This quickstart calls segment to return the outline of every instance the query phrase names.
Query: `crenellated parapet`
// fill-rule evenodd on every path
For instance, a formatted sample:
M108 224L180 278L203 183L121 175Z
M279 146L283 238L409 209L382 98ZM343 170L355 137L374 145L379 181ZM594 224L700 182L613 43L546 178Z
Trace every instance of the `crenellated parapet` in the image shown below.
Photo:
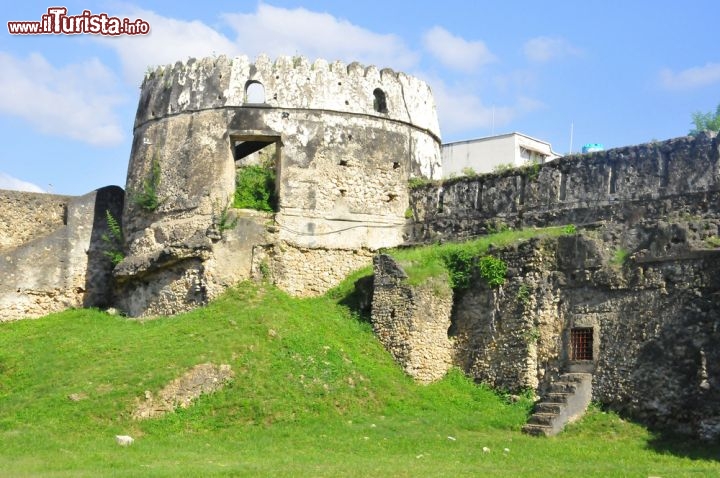
M387 68L383 69L354 62L348 65L340 61L330 62L320 59L311 63L304 57L279 57L274 62L262 54L252 63L247 56L195 59L157 68L147 73L141 89L141 95L135 127L155 119L180 113L228 107L265 107L292 110L321 110L374 117L413 125L439 139L440 133L432 94L428 85L418 78Z

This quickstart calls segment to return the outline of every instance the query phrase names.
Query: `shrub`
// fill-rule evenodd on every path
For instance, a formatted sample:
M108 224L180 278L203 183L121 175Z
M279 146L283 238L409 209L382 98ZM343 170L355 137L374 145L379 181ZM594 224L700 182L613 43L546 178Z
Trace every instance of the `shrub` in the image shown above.
M525 284L521 284L518 290L516 297L517 301L522 305L527 306L530 302L530 297L531 295L529 287Z
M493 167L493 173L498 174L508 171L516 169L515 165L512 163L500 163L502 164L498 164Z
M610 261L611 265L615 266L620 267L624 265L629 255L629 253L626 249L622 248L618 248L614 253L612 258Z
M720 247L720 237L716 236L710 236L705 239L706 244L710 247L716 248Z
M432 181L428 179L419 177L413 177L415 178L410 178L408 181L408 185L409 189L416 189L427 185L432 184Z
M478 175L478 173L471 167L463 167L461 171L464 176L470 177L474 177Z
M537 160L533 159L528 161L523 165L522 169L527 172L528 176L527 176L530 181L534 181L538 179L540 168L540 164Z
M253 209L263 211L274 211L276 206L275 185L275 173L273 169L259 166L248 166L238 170L236 178L236 188L234 196L233 207L240 208Z
M158 197L157 190L160 182L161 170L157 154L153 156L150 170L147 176L143 181L141 191L131 191L130 198L132 203L149 212L156 210L162 202Z
M501 286L505 281L507 270L507 266L505 262L498 258L489 255L481 257L478 263L478 267L481 277L485 279L488 284L492 287Z
M469 287L473 269L475 254L472 249L463 247L461 245L443 251L441 258L446 267L449 272L450 284L454 290L466 289Z
M219 214L214 219L215 224L220 232L221 233L224 231L233 229L237 226L238 222L238 217L231 217L230 210L230 204L228 203L221 209Z

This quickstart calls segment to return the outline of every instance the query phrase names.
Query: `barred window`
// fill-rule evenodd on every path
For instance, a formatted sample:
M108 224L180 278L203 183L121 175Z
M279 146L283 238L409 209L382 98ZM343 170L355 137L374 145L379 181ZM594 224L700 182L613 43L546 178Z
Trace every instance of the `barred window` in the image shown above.
M593 360L593 328L573 328L571 331L571 360Z

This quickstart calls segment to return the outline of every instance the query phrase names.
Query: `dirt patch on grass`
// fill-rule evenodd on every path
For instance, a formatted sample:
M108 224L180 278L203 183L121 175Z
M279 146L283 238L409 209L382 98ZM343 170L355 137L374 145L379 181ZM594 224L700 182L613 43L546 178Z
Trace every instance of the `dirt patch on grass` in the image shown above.
M159 417L178 408L188 408L200 395L212 393L222 388L233 379L234 373L228 364L217 365L210 363L197 365L181 376L171 382L156 395L149 391L145 391L145 400L137 400L137 405L132 415L134 419L138 420Z

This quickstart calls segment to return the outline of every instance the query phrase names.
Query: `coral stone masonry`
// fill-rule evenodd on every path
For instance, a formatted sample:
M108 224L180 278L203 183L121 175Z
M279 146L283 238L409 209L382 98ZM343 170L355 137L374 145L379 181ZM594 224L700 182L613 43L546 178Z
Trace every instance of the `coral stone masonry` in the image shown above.
M386 69L318 60L312 64L302 57L280 57L274 62L262 55L253 64L245 57L218 57L161 67L147 75L141 91L127 182L128 200L122 217L129 256L115 269L120 285L120 306L132 315L176 312L205 302L228 286L261 270L285 289L299 295L318 295L340 281L348 271L371 262L370 250L402 244L408 198L408 178L440 178L439 132L433 97L427 85L416 78ZM257 161L252 157L268 149L263 161L275 172L275 215L259 216L217 236L218 217L232 201L237 169ZM155 192L160 204L150 212L133 200L133 194L143 191L154 168L160 173Z

